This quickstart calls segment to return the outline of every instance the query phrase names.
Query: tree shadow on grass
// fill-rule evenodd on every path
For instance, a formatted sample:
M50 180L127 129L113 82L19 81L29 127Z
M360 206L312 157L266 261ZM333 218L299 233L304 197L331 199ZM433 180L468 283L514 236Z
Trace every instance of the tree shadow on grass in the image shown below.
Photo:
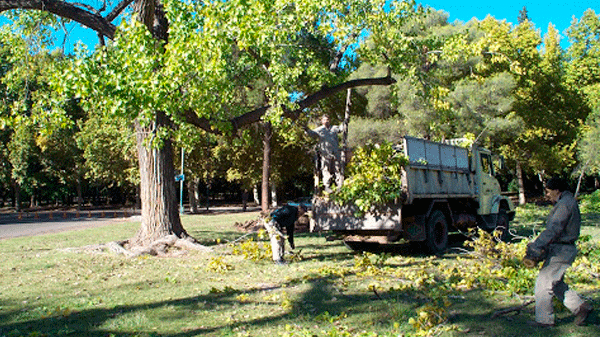
M288 322L296 317L302 316L304 320L314 318L327 312L336 315L342 312L356 312L372 310L367 305L373 301L373 295L366 294L352 295L339 294L331 285L339 277L333 276L317 277L309 281L310 285L299 301L292 303L291 309L255 319L239 319L228 324L204 325L193 328L182 328L182 332L167 333L157 332L151 327L147 327L143 330L129 331L125 328L121 329L112 329L102 328L110 321L124 315L129 315L163 307L174 307L173 317L181 319L189 315L191 320L197 315L218 315L218 308L252 306L253 301L240 301L237 297L241 294L249 294L272 291L276 289L291 287L304 282L300 280L293 280L271 288L262 287L240 290L228 290L184 298L137 305L121 305L110 308L95 308L70 312L55 311L44 314L33 312L29 315L38 317L27 319L27 308L10 312L6 311L0 312L0 336L82 336L95 337L118 336L190 336L209 335L219 336L230 331L242 331L249 327L256 330L266 326L272 327ZM11 304L4 301L0 306L4 307ZM17 321L12 323L4 322Z
M585 326L575 326L574 321L574 316L565 308L555 304L556 326L551 328L546 328L531 326L528 322L534 319L534 303L520 310L493 317L494 313L498 310L521 305L516 299L507 298L506 305L498 295L492 297L486 296L484 291L475 290L467 293L460 299L454 299L451 307L452 313L449 319L449 323L458 325L463 332L465 336L493 336L502 337L525 336L553 337L564 336L600 336L600 319L596 311L592 312L588 318Z
M267 323L272 324L282 316L267 317L257 320L234 323L228 325L202 326L195 328L182 329L182 332L174 333L157 333L149 326L143 331L127 331L123 329L110 330L100 327L111 320L123 315L127 315L168 306L176 308L174 315L182 316L191 315L190 319L204 311L214 313L215 307L244 305L235 297L241 293L264 291L262 289L239 291L226 291L219 293L202 295L179 299L163 301L140 305L122 305L109 308L97 308L68 313L56 312L40 318L30 319L19 319L25 310L9 312L1 312L0 317L0 322L22 320L16 323L0 323L0 336L82 336L95 337L118 336L192 336L205 335L217 332L223 329L229 329L248 324L259 326Z
M342 285L344 276L333 274L303 279L289 279L279 285L263 286L238 290L230 289L177 299L134 305L120 305L109 308L94 308L71 312L56 311L42 314L35 312L29 313L27 308L11 311L0 310L0 336L85 336L94 337L117 336L170 336L174 337L201 336L217 336L246 330L255 331L262 328L288 324L295 321L315 322L306 326L336 329L337 320L343 321L345 325L368 331L376 326L378 330L393 329L395 322L405 323L411 317L416 316L416 309L429 301L422 293L413 291L389 290L376 293L365 290L349 292ZM500 307L497 297L487 297L483 291L473 291L451 297L449 324L455 324L463 331L465 336L542 336L546 337L561 336L600 336L597 304L585 327L578 327L573 324L573 318L566 310L557 311L558 326L551 329L542 329L529 326L525 323L532 318L532 305L519 313L492 318L492 313ZM300 285L306 285L306 289L288 310L273 310L272 314L256 318L245 318L241 316L228 323L199 323L198 327L182 328L180 332L160 333L148 326L141 330L129 331L125 328L105 328L110 321L124 315L143 314L150 310L168 307L173 308L163 320L176 319L180 320L189 317L189 321L197 319L198 315L219 315L220 310L254 308L255 303L252 299L241 301L239 295L267 294L272 291L291 288ZM14 305L3 299L0 303L0 309ZM600 300L598 293L584 294L594 296L594 304ZM514 299L509 299L507 306L519 305ZM281 303L273 303L277 308L281 309Z

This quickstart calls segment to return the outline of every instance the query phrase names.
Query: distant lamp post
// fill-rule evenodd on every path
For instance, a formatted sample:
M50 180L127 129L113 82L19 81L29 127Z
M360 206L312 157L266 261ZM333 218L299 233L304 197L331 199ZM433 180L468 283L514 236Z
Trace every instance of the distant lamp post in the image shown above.
M179 208L180 214L184 214L183 199L183 185L185 180L184 169L184 150L182 147L181 154L181 170L180 175L175 176L175 181L181 182L180 183L180 206Z

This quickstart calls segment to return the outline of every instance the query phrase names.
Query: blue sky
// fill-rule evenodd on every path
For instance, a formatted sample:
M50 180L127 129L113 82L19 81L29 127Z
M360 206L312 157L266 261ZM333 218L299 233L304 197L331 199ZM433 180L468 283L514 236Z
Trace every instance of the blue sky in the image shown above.
M439 10L443 10L449 14L449 21L452 22L458 20L466 22L474 18L482 20L489 14L497 19L502 20L516 24L519 13L524 5L527 9L529 18L535 24L536 28L541 30L543 34L547 31L548 24L552 23L560 33L561 39L561 44L565 49L568 44L566 36L566 30L570 25L573 17L580 19L585 11L589 8L595 11L596 15L600 13L600 1L557 0L533 1L528 0L474 1L424 0L421 3Z
M573 17L580 19L586 9L591 8L598 14L600 13L600 1L558 0L538 0L534 1L528 0L475 1L447 0L424 0L421 3L439 10L443 10L449 14L449 21L453 22L456 20L466 22L474 18L482 20L489 14L497 19L502 20L516 24L521 9L526 6L529 18L543 34L547 31L548 24L552 22L561 35L561 44L565 49L568 45L568 41L566 37L566 30L570 25ZM91 44L90 48L98 42L95 34L87 34L86 41ZM76 42L78 37L72 35L70 42ZM75 31L81 31L84 29L75 29Z
M543 34L547 31L548 23L553 23L561 35L561 45L565 48L569 45L566 36L566 30L570 25L573 17L580 19L586 9L590 8L600 15L600 1L556 0L523 0L517 1L513 0L493 1L435 0L423 0L421 4L449 12L449 22L458 21L466 22L474 18L482 20L489 14L497 19L506 21L516 24L520 9L526 6L529 18ZM65 46L69 51L77 40L82 39L92 49L98 41L96 34L87 29L75 24L67 42ZM63 41L59 39L59 44Z

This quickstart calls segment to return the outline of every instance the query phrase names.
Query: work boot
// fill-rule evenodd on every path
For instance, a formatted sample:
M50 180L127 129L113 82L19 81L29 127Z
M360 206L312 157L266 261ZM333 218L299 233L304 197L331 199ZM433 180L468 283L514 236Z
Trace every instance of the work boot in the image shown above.
M579 308L576 313L575 316L574 323L579 326L580 326L584 325L587 318L589 314L593 309L592 305L588 302L584 302Z

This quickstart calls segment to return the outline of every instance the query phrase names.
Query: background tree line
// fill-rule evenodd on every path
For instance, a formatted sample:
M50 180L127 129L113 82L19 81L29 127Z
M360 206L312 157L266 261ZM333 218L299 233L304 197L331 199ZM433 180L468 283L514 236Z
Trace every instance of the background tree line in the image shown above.
M246 196L260 184L263 209L273 185L302 194L311 192L313 145L299 126L315 126L319 116L327 112L336 123L343 118L346 88L353 88L349 147L382 140L398 140L403 134L438 140L461 137L473 138L504 156L510 165L504 181L525 198L526 184L551 174L573 175L580 172L595 178L599 168L597 159L600 62L600 18L590 9L567 30L570 46L562 51L556 30L551 24L543 37L523 9L515 25L494 18L450 23L446 13L403 2L385 8L383 1L313 2L295 6L282 6L270 1L231 1L206 5L177 1L122 1L94 20L64 11L74 5L60 1L50 1L55 7L38 8L38 1L6 1L0 9L11 23L3 25L0 37L2 104L1 197L19 205L26 198L32 206L40 202L62 204L115 190L134 199L148 191L161 191L168 214L176 203L173 181L163 186L177 172L179 151L184 151L186 179L190 204L196 210L201 193L198 187L223 179L238 184ZM81 48L69 56L54 48L53 30L62 27L68 19L82 22L99 33L101 44L93 51ZM175 215L167 215L168 221L178 227ZM124 18L118 27L110 22ZM160 221L148 215L149 222Z

